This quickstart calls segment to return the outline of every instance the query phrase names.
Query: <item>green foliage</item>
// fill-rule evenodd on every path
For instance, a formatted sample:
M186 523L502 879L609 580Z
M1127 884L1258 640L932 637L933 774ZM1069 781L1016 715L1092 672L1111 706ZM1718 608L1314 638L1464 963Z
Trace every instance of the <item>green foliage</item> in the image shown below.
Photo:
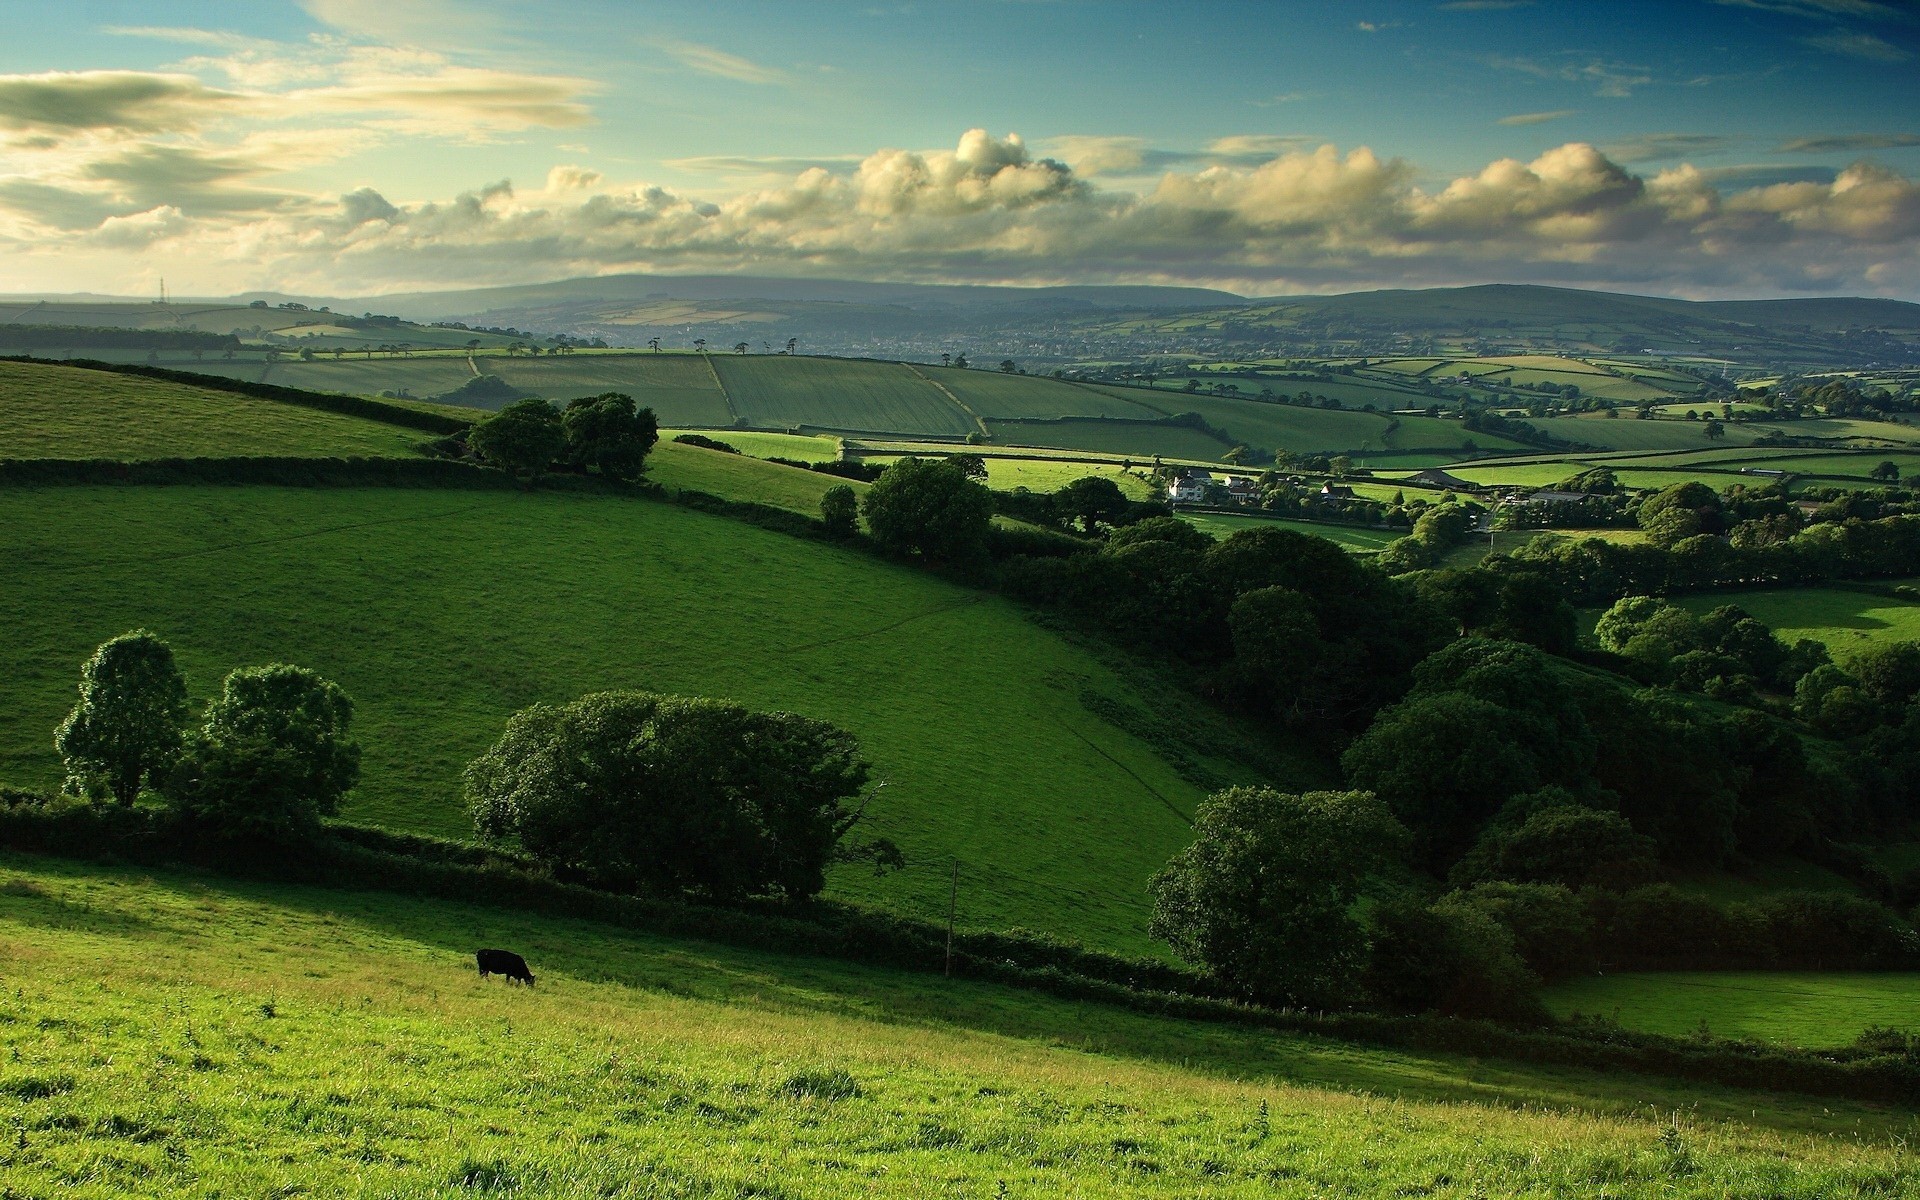
M509 404L493 415L475 424L467 436L468 445L490 464L512 472L536 475L547 469L566 447L567 439L560 412L544 399L528 397Z
M1365 936L1350 910L1365 877L1393 860L1404 838L1400 826L1373 796L1358 792L1281 793L1268 788L1237 787L1212 795L1195 814L1195 841L1153 878L1155 913L1151 929L1178 953L1249 997L1288 1003L1338 1003L1348 998L1364 958Z
M650 408L636 409L632 396L610 392L570 401L560 419L565 439L565 455L569 464L580 470L592 469L612 478L628 481L639 477L644 470L645 460L658 440L658 421Z
M1535 795L1552 797L1543 803L1528 797L1515 797L1449 874L1456 886L1495 880L1563 885L1575 888L1590 886L1626 888L1650 882L1656 866L1657 847L1652 840L1638 833L1620 813L1583 806L1563 789L1554 788Z
M1487 882L1447 895L1435 906L1445 913L1477 912L1493 920L1511 936L1514 950L1529 969L1548 982L1591 968L1593 957L1593 920L1586 906L1565 885L1542 883Z
M72 791L90 795L98 785L111 793L122 805L131 805L140 793L143 781L154 779L167 768L180 747L187 706L186 685L167 643L147 630L135 630L102 643L82 667L79 701L55 731L54 744L65 763Z
M831 536L844 540L853 537L858 531L859 503L852 486L841 484L830 488L821 496L820 511L822 521Z
M1477 907L1444 904L1428 906L1402 896L1376 903L1367 912L1369 955L1362 982L1371 1000L1392 1012L1434 1012L1449 1016L1492 1017L1512 1021L1536 1021L1542 1012L1534 995L1538 980L1519 957L1511 931Z
M862 511L873 538L882 546L897 553L915 554L935 562L968 562L984 556L992 514L991 493L948 460L926 460L908 456L889 466L862 499Z
M1131 509L1131 503L1114 479L1104 476L1087 476L1072 481L1053 494L1054 510L1064 519L1079 522L1084 532L1091 534L1101 525L1117 526Z
M360 748L348 738L354 704L340 687L311 670L285 664L237 669L226 677L220 695L210 704L203 726L191 736L161 789L173 809L198 826L222 835L286 840L311 834L322 817L337 814L342 799L360 779Z
M870 771L853 736L828 724L788 713L756 713L726 701L606 691L560 706L537 705L513 716L499 742L467 768L468 799L478 832L491 839L514 838L533 857L610 887L728 899L765 892L803 900L821 891L833 849L856 818L841 802L863 789Z

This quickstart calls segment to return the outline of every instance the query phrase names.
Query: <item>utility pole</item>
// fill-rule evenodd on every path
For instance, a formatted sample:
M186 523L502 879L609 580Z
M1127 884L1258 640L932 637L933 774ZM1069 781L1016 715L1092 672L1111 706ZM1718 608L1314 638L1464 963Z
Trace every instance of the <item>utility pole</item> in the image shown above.
M951 977L952 972L953 948L955 921L957 910L957 886L960 866L960 862L956 855L953 864L950 891L949 919L946 946L945 976Z

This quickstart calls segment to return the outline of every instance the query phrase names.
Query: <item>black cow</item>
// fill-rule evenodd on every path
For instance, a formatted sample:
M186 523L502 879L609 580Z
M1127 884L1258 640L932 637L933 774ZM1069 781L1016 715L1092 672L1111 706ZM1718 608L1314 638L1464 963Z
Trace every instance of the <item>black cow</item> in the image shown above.
M475 953L480 976L484 979L494 974L499 974L510 980L517 980L531 987L535 983L535 979L522 956L514 952L497 949L480 949Z

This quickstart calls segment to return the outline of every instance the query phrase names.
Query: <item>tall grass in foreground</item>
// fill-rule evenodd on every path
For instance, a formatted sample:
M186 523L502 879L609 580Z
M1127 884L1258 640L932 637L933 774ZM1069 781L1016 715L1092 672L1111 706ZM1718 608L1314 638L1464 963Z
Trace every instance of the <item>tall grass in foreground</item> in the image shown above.
M619 935L598 927L351 894L105 873L12 857L0 861L0 1184L16 1195L94 1197L163 1194L457 1196L480 1194L708 1197L971 1196L1892 1196L1920 1190L1920 1171L1891 1135L1911 1122L1883 1113L1702 1089L1682 1116L1682 1097L1649 1082L1615 1083L1574 1073L1511 1071L1133 1016L975 985ZM509 944L531 958L542 982L531 991L478 980L469 953L476 944Z

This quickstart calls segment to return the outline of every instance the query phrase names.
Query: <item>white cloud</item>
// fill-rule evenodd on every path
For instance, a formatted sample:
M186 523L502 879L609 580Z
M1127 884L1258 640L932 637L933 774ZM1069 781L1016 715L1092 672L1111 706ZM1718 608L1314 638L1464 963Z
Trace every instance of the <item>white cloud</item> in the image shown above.
M100 70L0 76L0 128L64 133L104 130L145 133L191 129L233 109L242 96L212 88L191 75L148 72Z
M648 43L685 67L699 73L756 85L780 84L787 81L786 73L759 64L711 46L691 42L663 39Z
M1509 115L1498 119L1497 124L1505 126L1523 126L1544 123L1562 119L1576 114L1577 110L1569 109L1553 110Z
M1828 34L1808 37L1803 40L1807 45L1832 53L1861 60L1880 63L1898 63L1907 61L1912 57L1911 53L1877 36L1857 31L1836 31Z

